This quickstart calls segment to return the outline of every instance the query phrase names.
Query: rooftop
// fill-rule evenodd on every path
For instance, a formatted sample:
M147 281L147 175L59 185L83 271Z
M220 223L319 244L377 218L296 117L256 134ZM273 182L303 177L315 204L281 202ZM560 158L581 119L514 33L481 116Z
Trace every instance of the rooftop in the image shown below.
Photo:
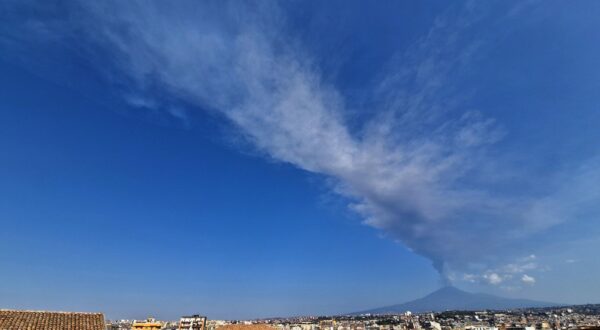
M99 313L56 312L44 311L36 311L6 310L2 309L0 312L0 329L5 330L104 330L105 325L103 314Z

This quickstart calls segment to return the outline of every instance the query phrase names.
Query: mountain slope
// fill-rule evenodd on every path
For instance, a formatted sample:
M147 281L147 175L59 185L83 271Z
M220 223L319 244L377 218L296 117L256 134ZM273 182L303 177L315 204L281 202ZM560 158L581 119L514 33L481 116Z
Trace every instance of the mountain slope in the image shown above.
M400 313L407 311L418 312L456 310L476 310L489 309L498 310L531 307L537 307L556 306L557 304L524 299L516 299L500 297L488 294L466 292L453 287L449 286L440 289L422 298L400 304L372 309L354 314L360 314L369 313L373 314Z

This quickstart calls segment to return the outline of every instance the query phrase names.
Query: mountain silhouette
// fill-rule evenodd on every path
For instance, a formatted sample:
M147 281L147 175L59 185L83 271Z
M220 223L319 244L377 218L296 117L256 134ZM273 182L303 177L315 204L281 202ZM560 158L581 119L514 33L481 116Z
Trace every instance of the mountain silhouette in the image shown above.
M544 302L525 299L518 299L506 298L488 294L466 292L451 286L447 286L429 294L422 298L400 304L377 308L352 314L364 314L369 313L373 314L402 313L408 311L419 313L421 312L455 310L481 310L485 309L494 310L500 310L533 307L543 307L558 306L554 303Z

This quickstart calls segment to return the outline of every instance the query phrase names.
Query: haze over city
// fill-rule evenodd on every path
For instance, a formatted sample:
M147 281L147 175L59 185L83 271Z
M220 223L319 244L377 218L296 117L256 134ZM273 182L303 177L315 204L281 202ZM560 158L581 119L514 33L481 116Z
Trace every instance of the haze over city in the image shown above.
M5 0L0 2L0 302L0 309L102 311L109 318L143 319L149 315L170 320L200 312L214 320L303 315L333 315L363 311L403 303L447 286L506 297L564 304L600 303L600 258L600 92L600 1L517 1L82 1L58 2Z

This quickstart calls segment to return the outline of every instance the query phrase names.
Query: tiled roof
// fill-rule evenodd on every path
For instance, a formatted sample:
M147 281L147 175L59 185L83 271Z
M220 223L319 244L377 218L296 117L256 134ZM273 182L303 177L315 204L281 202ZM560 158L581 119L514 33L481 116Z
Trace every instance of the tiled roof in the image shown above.
M0 310L0 330L105 330L104 316L100 313L84 313L62 312L32 311Z

